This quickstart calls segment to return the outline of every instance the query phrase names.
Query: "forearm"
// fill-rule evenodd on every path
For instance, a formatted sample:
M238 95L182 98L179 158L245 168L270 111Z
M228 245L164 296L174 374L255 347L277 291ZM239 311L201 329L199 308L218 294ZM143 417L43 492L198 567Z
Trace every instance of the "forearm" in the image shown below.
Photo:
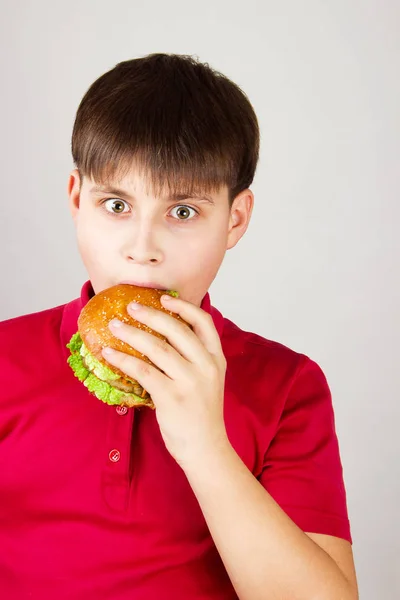
M218 551L240 600L314 600L354 600L355 596L347 580L331 557L308 537L284 512L246 467L228 442L219 451L194 462L185 468L185 472L197 498Z

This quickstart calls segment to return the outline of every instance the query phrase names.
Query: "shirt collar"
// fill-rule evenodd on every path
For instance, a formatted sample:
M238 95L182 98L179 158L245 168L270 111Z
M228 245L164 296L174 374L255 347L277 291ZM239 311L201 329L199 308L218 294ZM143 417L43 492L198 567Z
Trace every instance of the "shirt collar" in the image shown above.
M70 340L73 334L77 332L77 323L79 315L82 309L95 294L90 279L82 285L80 297L72 301L65 305L63 315L61 326L61 338L65 351L66 357L70 354L65 346ZM224 317L211 303L209 292L207 292L204 297L201 303L200 308L209 314L212 318L216 329L220 338L222 338L224 322Z

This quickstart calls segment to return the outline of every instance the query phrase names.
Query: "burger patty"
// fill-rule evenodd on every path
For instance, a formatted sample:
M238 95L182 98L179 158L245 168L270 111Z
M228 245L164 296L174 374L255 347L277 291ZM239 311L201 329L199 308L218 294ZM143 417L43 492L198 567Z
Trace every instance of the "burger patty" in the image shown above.
M123 378L111 381L107 381L110 385L122 391L129 393L133 393L143 398L148 397L147 391L143 396L144 389L138 382L134 383L127 380Z
M148 398L149 396L148 392L144 390L142 386L138 382L134 382L130 381L122 377L116 380L105 380L105 382L115 388L128 393L133 393L138 396L144 399ZM82 357L83 363L87 369L91 372L88 366L84 357Z

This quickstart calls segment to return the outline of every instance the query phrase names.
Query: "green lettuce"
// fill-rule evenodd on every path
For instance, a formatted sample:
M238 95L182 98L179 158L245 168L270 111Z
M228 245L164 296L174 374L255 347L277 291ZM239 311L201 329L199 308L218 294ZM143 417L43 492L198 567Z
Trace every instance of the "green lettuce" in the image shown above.
M117 380L121 378L118 374L114 373L111 369L101 363L91 354L83 343L82 344L80 350L80 355L84 358L87 367L90 372L97 376L97 378L103 381L113 381Z
M76 377L84 384L88 391L92 393L100 400L110 405L118 405L127 402L127 396L133 404L143 403L143 399L132 392L126 392L118 389L109 384L107 380L116 380L122 378L104 365L101 364L88 350L84 344L79 333L73 335L67 346L71 353L67 360ZM89 371L82 360L85 359L86 363L93 372Z

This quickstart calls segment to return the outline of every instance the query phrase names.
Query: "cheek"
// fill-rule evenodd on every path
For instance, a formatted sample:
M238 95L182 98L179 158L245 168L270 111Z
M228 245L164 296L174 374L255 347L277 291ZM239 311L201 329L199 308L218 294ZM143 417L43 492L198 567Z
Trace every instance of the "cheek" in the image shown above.
M197 240L196 248L197 254L206 260L212 262L218 261L225 254L227 243L227 226L224 221L212 227L208 227L199 240Z
M80 253L85 264L98 263L101 258L110 254L110 251L113 245L111 237L108 233L107 236L104 231L91 220L89 224L86 220L82 220L77 227L77 240Z
M198 234L194 233L171 243L165 250L169 257L175 256L175 260L178 260L182 266L188 264L190 269L190 264L202 266L203 261L213 261L218 260L219 255L223 254L226 247L226 240L223 233L220 235L213 235L213 232L208 229Z
M196 236L192 236L188 239L183 252L181 247L177 260L179 260L181 270L186 273L201 279L207 279L217 271L225 255L227 243L227 231L222 227L217 230L210 228L202 232L202 235Z

